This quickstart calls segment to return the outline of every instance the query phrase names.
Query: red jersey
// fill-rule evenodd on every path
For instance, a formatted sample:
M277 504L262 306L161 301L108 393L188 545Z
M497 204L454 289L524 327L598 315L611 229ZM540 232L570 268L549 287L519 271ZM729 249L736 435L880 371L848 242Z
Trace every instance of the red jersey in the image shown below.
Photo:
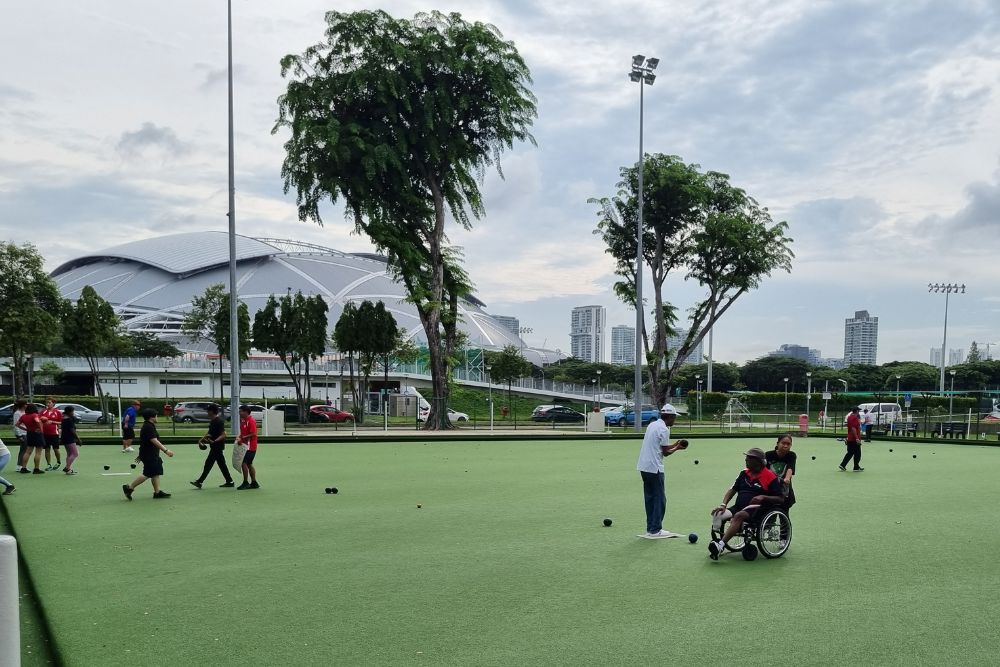
M860 417L855 413L853 412L847 416L847 436L846 440L850 442L858 442L861 440L860 433Z
M248 446L248 451L253 452L257 451L257 425L255 419L249 414L245 419L241 419L240 424L240 441Z
M40 411L39 416L43 419L49 421L42 424L42 428L45 435L58 435L59 431L59 427L63 418L62 412L56 408L46 408Z
M37 433L42 432L42 426L39 418L39 414L29 414L25 413L18 419L18 424L28 432Z

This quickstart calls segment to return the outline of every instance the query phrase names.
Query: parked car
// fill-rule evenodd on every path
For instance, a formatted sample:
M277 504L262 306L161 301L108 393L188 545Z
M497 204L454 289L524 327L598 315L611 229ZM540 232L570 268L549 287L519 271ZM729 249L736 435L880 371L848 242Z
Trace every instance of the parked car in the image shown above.
M449 422L461 422L470 420L468 414L456 411L450 408L449 407L448 412ZM422 422L426 420L429 413L429 408L427 409L421 409L418 414L418 420Z
M0 424L12 424L12 417L14 410L14 404L12 403L0 408ZM35 403L36 407L38 407L39 411L43 410L46 406L43 404Z
M540 406L533 411L531 418L534 421L565 422L583 422L585 418L584 414L570 408L558 405L552 406Z
M600 412L606 414L609 412L620 412L625 408L622 406L608 406L600 409Z
M179 402L173 406L172 418L174 422L192 423L193 422L207 422L211 421L207 408L214 403L209 402Z
M299 413L297 404L291 403L282 403L268 406L269 409L281 411L285 414L285 423L291 423L300 422ZM312 423L330 423L330 416L322 412L314 411L310 408L308 416L308 421Z
M320 413L327 416L330 422L335 423L342 423L352 421L354 421L354 416L352 413L338 409L332 406L324 405L315 405L310 407L310 411L314 413Z
M635 413L632 406L624 409L605 413L605 424L612 425L622 426L635 424ZM641 421L641 425L646 425L655 420L659 417L659 410L653 405L643 404L640 417Z
M72 403L55 403L54 408L64 411L66 407L73 407L75 416L80 423L90 423L103 424L108 423L109 419L113 423L116 416L110 413L106 416L99 410L95 410L80 404Z
M265 409L263 406L256 404L242 404L250 407L250 414L258 424L262 421ZM230 420L231 416L231 411L229 406L226 406L222 411L225 420Z
M874 425L883 425L898 422L903 420L903 413L902 409L898 403L863 403L858 406L860 408L859 415L862 419L862 425L864 422L864 411L868 410L872 417ZM848 422L845 415L843 422L844 426Z

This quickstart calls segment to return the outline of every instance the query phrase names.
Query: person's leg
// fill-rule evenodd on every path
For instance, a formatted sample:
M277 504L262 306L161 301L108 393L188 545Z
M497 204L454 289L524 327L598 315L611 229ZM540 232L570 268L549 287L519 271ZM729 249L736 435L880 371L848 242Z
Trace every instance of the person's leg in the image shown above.
M28 445L25 439L18 437L20 445L18 456L18 470L27 470L27 466L31 451L32 448Z
M0 456L0 472L2 472L5 467L11 459L11 455L12 454L8 453ZM6 488L13 488L13 484L0 476L0 483Z
M853 455L852 444L851 442L846 442L846 446L847 450L845 455L839 467L842 469L846 469L847 464L851 459Z
M60 451L60 446L58 442L55 442L52 447L56 462L57 467L62 464L61 452Z
M219 447L217 448L213 448L211 456L213 457L215 463L219 468L227 484L232 484L233 480L228 468L228 466L226 462L223 448ZM208 468L211 469L211 464Z
M724 533L722 540L723 542L727 542L740 531L742 531L743 525L749 514L745 511L741 510L735 514L728 524Z
M656 522L655 532L662 532L663 520L665 516L666 501L665 490L665 477L664 473L657 473L655 502L655 509L654 518Z
M854 446L853 458L854 464L854 470L860 470L861 468L860 464L861 456L861 443L855 443Z
M66 446L67 453L66 458L66 464L64 470L68 472L72 470L72 465L78 457L78 446L74 443L67 443Z
M251 486L257 486L255 466L252 463L247 466L250 477L251 482Z
M656 523L655 516L657 509L656 499L657 485L657 473L651 473L640 470L640 474L643 482L644 505L646 516L646 529L647 533L659 532L659 528L654 528Z
M201 475L196 480L199 485L203 483L210 473L215 461L214 451L211 451L206 457Z
M47 443L43 446L44 452L44 456L47 466L46 468L47 470L51 468L51 446Z
M34 446L34 471L40 471L41 454L44 447Z
M151 480L154 494L158 494L160 491L160 476L158 475L151 478Z

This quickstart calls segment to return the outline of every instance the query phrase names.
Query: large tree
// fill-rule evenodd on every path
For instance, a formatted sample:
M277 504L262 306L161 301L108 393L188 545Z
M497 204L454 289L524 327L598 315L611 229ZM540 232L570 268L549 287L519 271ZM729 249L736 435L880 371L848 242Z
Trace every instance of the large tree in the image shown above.
M129 343L125 348L129 354L139 357L154 357L171 358L180 356L181 352L173 343L160 339L154 334L147 331L129 331L122 334L128 338Z
M202 295L193 298L191 310L186 314L182 324L182 333L195 341L205 340L213 345L220 359L227 358L232 363L230 347L230 317L229 294L223 283L216 283L206 288ZM251 346L251 337L249 316L247 304L241 302L237 308L238 318L239 353L241 361L248 357ZM223 364L219 363L220 396L222 392L224 376Z
M349 13L328 12L325 40L299 55L289 55L282 59L282 75L290 78L286 93L279 98L279 117L274 131L286 128L290 133L282 172L286 190L296 189L299 219L321 222L320 203L343 199L347 218L389 258L390 268L403 283L419 315L428 343L434 396L448 398L447 360L456 349L459 299L472 290L455 248L449 246L445 228L449 218L467 230L485 212L479 182L486 167L499 164L499 157L517 141L533 140L528 130L536 114L535 98L528 89L530 72L514 46L493 25L463 20L459 14L420 13L411 20L395 18L382 11L361 11ZM444 401L433 403L425 428L450 428Z
M90 368L99 399L101 410L104 415L108 414L107 402L99 376L99 365L102 358L113 352L116 343L120 322L111 305L96 292L92 286L88 285L82 289L80 297L75 303L65 302L63 314L64 330L63 340L69 349L85 358Z
M787 223L774 223L768 211L742 190L732 185L727 175L711 171L703 173L698 165L685 163L676 156L658 154L645 156L643 175L644 216L643 243L643 263L652 276L652 331L645 317L641 333L654 403L659 404L668 396L681 365L718 319L743 295L759 286L764 277L779 269L790 272L793 255L789 247L791 239L785 236ZM615 292L624 303L646 309L646 303L636 304L636 266L638 202L638 166L622 168L617 196L590 200L599 205L597 230L616 262L616 273L623 279L615 284ZM686 326L688 334L676 350L667 350L667 336L671 329L672 307L665 297L666 278L673 272L683 273L683 279L697 281L705 291L689 310Z
M63 306L58 288L43 268L43 259L32 244L17 245L12 243L0 243L0 354L11 357L12 384L15 396L26 396L25 372L27 355L47 350L50 345L60 337L60 316Z
M508 390L508 405L513 405L512 398L512 382L531 373L531 365L523 356L518 348L513 345L508 345L498 352L486 352L485 362L492 367L489 369L490 382L506 383Z

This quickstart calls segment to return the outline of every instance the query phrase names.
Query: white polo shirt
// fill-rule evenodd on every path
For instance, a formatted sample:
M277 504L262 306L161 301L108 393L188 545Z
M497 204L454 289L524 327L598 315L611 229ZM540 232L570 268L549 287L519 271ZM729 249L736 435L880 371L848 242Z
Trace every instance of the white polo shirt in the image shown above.
M669 428L661 418L656 418L646 429L637 464L637 470L644 472L655 473L664 472L662 446L668 445L670 434Z

